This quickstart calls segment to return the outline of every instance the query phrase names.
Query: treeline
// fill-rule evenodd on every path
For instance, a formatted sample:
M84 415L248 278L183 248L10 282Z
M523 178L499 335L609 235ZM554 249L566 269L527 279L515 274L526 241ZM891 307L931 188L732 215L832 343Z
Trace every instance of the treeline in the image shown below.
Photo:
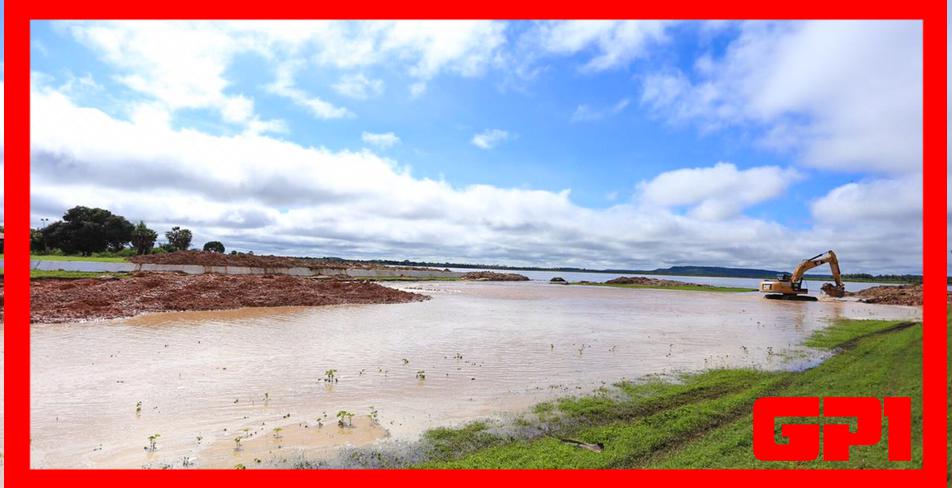
M90 256L94 254L108 253L113 255L124 256L187 250L191 249L192 233L189 229L175 226L163 233L167 242L156 245L159 234L145 225L141 220L136 224L132 224L129 220L106 209L77 206L66 211L61 220L49 224L41 228L31 229L31 252L35 254L58 254ZM224 245L218 241L210 241L203 246L203 250L224 253Z

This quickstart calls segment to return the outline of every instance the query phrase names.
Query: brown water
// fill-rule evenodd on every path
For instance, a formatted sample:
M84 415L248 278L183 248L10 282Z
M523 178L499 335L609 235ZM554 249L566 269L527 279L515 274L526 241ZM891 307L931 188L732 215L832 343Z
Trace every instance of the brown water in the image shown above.
M31 462L33 467L178 467L287 466L298 460L326 457L340 447L416 439L424 429L517 412L539 401L568 394L583 393L623 378L697 370L715 366L800 367L823 357L820 353L797 346L814 330L837 318L919 319L921 308L834 302L783 302L763 300L760 295L551 285L543 283L500 283L454 282L394 285L431 295L434 299L420 303L153 314L130 319L72 324L31 326ZM355 414L352 427L339 428L335 416L341 409ZM336 369L337 382L324 382L327 369ZM146 448L152 434L158 434L155 451ZM371 406L378 412L378 423L369 418Z

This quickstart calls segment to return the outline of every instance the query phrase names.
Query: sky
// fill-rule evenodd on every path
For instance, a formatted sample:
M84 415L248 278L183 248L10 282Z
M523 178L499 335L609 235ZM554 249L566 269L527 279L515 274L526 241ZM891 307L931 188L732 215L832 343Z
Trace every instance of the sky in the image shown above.
M495 264L639 269L688 264L786 269L829 248L838 251L845 272L921 273L922 225L922 27L916 21L719 22L602 21L238 22L34 22L31 28L31 217L34 227L76 205L103 207L162 232L177 224L192 229L195 245L218 239L228 248L255 253L444 261Z

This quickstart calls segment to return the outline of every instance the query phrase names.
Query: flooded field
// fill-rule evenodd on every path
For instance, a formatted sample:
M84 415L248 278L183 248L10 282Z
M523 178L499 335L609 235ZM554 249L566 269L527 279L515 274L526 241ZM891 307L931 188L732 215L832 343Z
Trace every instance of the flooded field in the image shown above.
M169 313L78 324L33 325L31 329L31 462L34 468L89 467L250 467L290 466L301 459L328 459L341 447L415 440L424 429L461 423L478 418L510 415L540 401L569 394L586 393L606 383L717 366L802 367L824 357L820 353L796 346L812 332L836 318L919 319L921 308L852 303L767 301L755 293L719 293L549 285L545 283L428 282L392 285L433 296L432 300L416 303ZM338 412L345 411L342 421L353 426L338 428Z

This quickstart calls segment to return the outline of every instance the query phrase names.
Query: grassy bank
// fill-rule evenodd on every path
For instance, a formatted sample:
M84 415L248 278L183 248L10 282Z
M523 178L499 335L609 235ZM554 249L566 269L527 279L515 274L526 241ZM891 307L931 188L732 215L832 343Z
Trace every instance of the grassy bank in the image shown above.
M696 286L696 285L665 286L630 284L598 283L594 283L590 282L586 283L575 282L569 284L584 286L599 286L621 288L631 288L654 289L672 290L695 291L722 292L752 292L757 290L752 288L734 287L727 287L707 285Z
M748 369L714 370L686 377L682 383L651 382L635 384L623 383L588 396L564 399L536 406L532 415L520 420L527 438L499 432L480 422L461 429L439 429L428 432L424 438L429 460L419 466L433 468L784 468L796 467L819 468L908 468L921 466L921 325L887 321L840 321L808 339L810 346L837 351L835 355L815 368L800 372L770 372ZM850 462L833 464L820 461L804 463L760 462L753 457L751 443L751 406L756 398L764 396L912 396L913 455L912 462L888 463L885 444L853 448ZM559 438L604 445L603 452L593 452L565 442Z
M96 272L69 271L56 270L31 270L30 275L30 279L72 279L95 278L121 278L130 275L127 273Z
M127 262L127 259L123 257L114 257L108 256L104 257L96 256L76 256L54 255L31 255L30 260L53 261L76 261L120 263ZM2 255L0 255L0 259L2 259Z

